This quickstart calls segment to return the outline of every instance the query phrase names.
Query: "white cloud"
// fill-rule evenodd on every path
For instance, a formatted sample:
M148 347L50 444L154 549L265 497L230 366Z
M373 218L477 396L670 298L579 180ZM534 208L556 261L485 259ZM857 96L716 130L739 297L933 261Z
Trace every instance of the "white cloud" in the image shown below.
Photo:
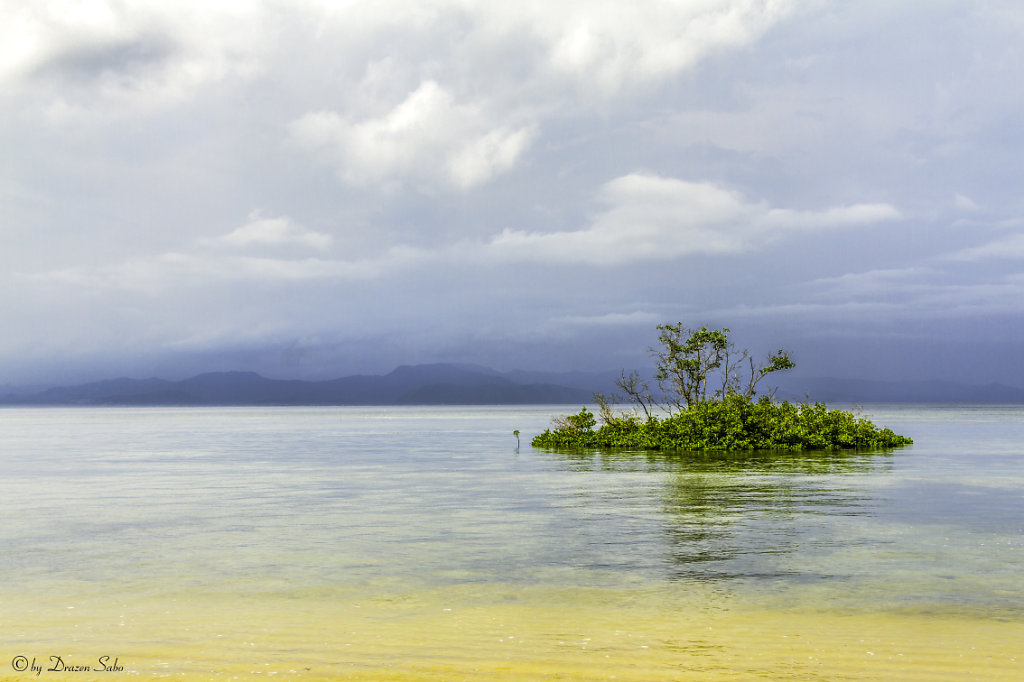
M211 240L203 240L203 244L243 247L253 245L268 245L272 246L291 245L305 246L319 250L326 250L333 240L330 235L314 231L297 224L287 216L268 218L261 215L258 210L249 214L249 222L222 237Z
M344 107L327 102L292 120L288 128L293 140L329 161L343 181L356 186L412 184L419 187L445 185L467 190L487 182L514 167L549 122L568 113L620 107L656 88L714 52L749 45L800 3L796 0L687 0L629 4L599 1L551 3L527 0L519 3L439 2L413 9L399 2L390 13L375 11L368 17L352 17L351 11L334 9L324 15L328 31L347 42L366 40L366 35L354 36L342 27L354 20L367 35L379 35L388 51L376 47L364 64L362 81L346 96ZM424 45L421 37L432 33L435 39ZM393 42L395 33L403 35L403 42Z
M954 197L954 203L957 208L966 211L976 211L980 208L974 200L964 194L956 193Z
M583 230L545 233L505 230L489 244L489 250L494 257L603 265L621 265L634 262L664 260L701 254L734 254L762 247L792 232L865 225L900 217L899 211L887 204L862 204L811 211L769 208L766 204L749 202L742 194L705 182L692 182L636 172L605 184L602 195L609 208Z
M493 126L483 106L457 103L451 91L428 79L390 110L379 116L354 120L332 111L312 112L297 119L288 126L292 137L303 146L324 154L336 166L339 177L352 184L363 185L408 179L429 183L439 176L448 184L463 188L475 186L512 167L530 142L533 133L529 127Z
M301 48L329 41L336 57L363 60L372 55L395 54L419 71L446 70L481 79L519 74L527 64L526 81L551 80L611 96L639 85L662 82L715 51L748 45L807 0L672 0L656 2L623 3L616 0L568 0L556 3L533 0L500 4L485 0L389 0L341 3L324 0L295 0L284 11L274 3L253 1L211 3L195 0L155 3L144 0L37 0L33 2L2 0L0 4L0 84L19 81L45 68L63 68L75 63L112 75L124 67L124 57L145 56L154 38L174 48L164 86L194 84L259 69L262 56L275 49L287 26L302 26L307 40ZM510 59L510 48L525 48L533 57ZM474 75L473 65L461 60L472 60L486 67Z
M687 1L647 3L596 2L525 3L532 30L542 38L548 49L548 67L557 76L570 79L578 89L597 91L607 96L659 83L692 66L715 51L747 45L791 11L799 3L783 0L691 0ZM521 11L522 3L509 6Z
M499 128L472 139L463 144L448 157L446 164L449 176L454 184L462 188L468 188L486 181L497 174L511 169L521 154L528 146L532 137L532 131L526 127L515 130Z
M772 209L757 218L756 225L762 229L783 231L788 229L801 230L835 227L839 228L881 222L901 218L901 212L889 204L872 203L830 208L822 211L799 211L788 209Z

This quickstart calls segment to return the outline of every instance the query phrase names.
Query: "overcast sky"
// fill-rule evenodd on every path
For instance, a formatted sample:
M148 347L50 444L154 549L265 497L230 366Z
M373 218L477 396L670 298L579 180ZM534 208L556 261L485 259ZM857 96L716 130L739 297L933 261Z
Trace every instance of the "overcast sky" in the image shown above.
M729 326L737 343L761 354L784 345L804 376L951 379L1024 385L1024 4L1017 0L666 0L662 2L297 0L258 2L0 0L0 384L64 382L118 376L179 378L214 369L253 369L272 377L325 378L422 362L473 362L501 369L612 369L645 365L659 322Z

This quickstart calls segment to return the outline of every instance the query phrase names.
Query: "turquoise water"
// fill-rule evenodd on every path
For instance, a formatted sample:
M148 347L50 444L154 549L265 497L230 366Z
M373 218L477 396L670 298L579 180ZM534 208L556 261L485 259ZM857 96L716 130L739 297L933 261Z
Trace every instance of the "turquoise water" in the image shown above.
M271 619L284 602L297 639L311 637L327 615L313 615L323 604L358 605L360 598L426 604L431 598L504 608L511 602L539 607L588 589L620 600L679 600L710 617L743 609L977 619L1019 626L1024 620L1024 409L1019 407L868 406L865 416L915 438L914 446L883 453L660 455L625 453L561 453L532 449L527 441L565 407L11 409L0 411L0 596L9 609L0 632L0 654L63 645L70 626L89 626L106 644L136 651L137 673L150 673L141 646L179 651L201 645L167 635L159 610L174 602L190 605L174 618L202 620L202 600L225 600ZM144 627L145 637L104 629L113 618L100 604L115 601ZM523 432L518 450L512 430ZM564 603L566 614L582 604Z

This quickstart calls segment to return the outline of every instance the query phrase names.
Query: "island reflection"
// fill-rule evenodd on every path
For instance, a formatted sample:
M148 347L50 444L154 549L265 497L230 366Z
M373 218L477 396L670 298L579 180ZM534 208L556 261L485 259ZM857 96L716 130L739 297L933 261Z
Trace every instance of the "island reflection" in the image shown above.
M602 489L579 503L591 507L604 505L608 548L619 554L625 551L651 551L640 525L622 509L639 505L635 497L656 495L657 521L663 579L742 582L758 585L846 579L850 568L835 557L864 542L855 531L858 519L873 516L887 502L869 482L893 470L891 457L888 452L813 451L793 452L692 452L682 453L545 450L562 470L584 474L622 474L625 482L648 481L643 490ZM624 547L622 537L634 535L633 547Z

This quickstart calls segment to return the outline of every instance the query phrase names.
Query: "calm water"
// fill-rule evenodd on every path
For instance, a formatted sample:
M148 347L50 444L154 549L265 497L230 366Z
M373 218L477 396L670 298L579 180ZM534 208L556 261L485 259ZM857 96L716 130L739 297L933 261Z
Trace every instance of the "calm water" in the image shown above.
M96 669L101 655L125 669L96 675L187 678L486 679L1024 679L1024 407L917 407L875 406L865 415L916 439L908 449L868 454L663 456L539 451L527 444L562 407L402 408L8 409L0 415L0 679L37 676L16 668L35 659L48 679L91 679L91 673L48 671L52 658ZM512 429L523 432L518 451Z

